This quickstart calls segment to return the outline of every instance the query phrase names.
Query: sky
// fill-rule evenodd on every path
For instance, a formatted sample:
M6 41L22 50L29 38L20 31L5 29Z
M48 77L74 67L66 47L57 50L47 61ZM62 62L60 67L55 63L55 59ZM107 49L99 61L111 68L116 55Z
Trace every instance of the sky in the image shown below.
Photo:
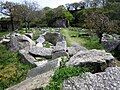
M33 2L34 1L38 3L41 7L44 7L48 6L52 8L55 8L60 5L65 5L67 3L79 2L83 0L29 0L27 1L32 1ZM18 2L19 3L25 1L23 0L0 0L1 1L5 1Z

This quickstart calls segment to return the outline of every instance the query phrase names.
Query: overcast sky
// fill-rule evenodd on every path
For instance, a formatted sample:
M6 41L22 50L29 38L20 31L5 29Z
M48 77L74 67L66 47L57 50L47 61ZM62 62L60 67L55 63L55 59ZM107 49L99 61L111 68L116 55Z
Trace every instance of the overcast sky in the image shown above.
M83 0L26 0L29 1L33 1L31 2L35 1L39 3L38 4L42 7L48 6L52 8L54 8L60 5L65 5L67 3L79 2ZM16 2L20 2L18 3L25 1L23 0L0 0L1 1L7 1Z

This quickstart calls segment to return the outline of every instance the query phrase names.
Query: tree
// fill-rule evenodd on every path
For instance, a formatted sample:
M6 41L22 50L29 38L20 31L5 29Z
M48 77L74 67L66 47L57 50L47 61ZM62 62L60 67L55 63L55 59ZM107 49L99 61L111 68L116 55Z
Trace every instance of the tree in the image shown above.
M14 29L14 18L16 15L16 6L19 4L15 3L6 1L7 2L0 2L0 13L1 13L6 16L10 17L11 24L12 28L13 31Z
M88 28L90 28L92 32L95 32L99 38L99 43L101 43L102 35L104 32L111 32L115 31L117 26L114 22L109 20L109 18L102 13L98 11L94 11L96 12L91 12L87 13L85 21Z

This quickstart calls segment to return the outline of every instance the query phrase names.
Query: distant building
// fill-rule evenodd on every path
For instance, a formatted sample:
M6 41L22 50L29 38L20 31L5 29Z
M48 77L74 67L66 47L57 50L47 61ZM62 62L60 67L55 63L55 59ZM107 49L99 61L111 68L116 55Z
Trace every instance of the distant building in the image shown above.
M0 31L5 31L12 30L12 26L10 21L6 20L2 21L0 21ZM14 21L14 29L18 29L20 25L19 21Z

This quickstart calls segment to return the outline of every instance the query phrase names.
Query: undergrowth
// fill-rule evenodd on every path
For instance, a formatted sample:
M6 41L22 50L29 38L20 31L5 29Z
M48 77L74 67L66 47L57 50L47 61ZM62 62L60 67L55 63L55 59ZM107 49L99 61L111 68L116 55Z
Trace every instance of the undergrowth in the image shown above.
M7 46L5 46L1 44L0 45L0 90L4 90L4 89L14 85L20 82L26 78L26 73L27 75L28 69L29 71L32 67L28 65L26 65L20 62L20 58L18 53L16 52L9 52L6 47Z

